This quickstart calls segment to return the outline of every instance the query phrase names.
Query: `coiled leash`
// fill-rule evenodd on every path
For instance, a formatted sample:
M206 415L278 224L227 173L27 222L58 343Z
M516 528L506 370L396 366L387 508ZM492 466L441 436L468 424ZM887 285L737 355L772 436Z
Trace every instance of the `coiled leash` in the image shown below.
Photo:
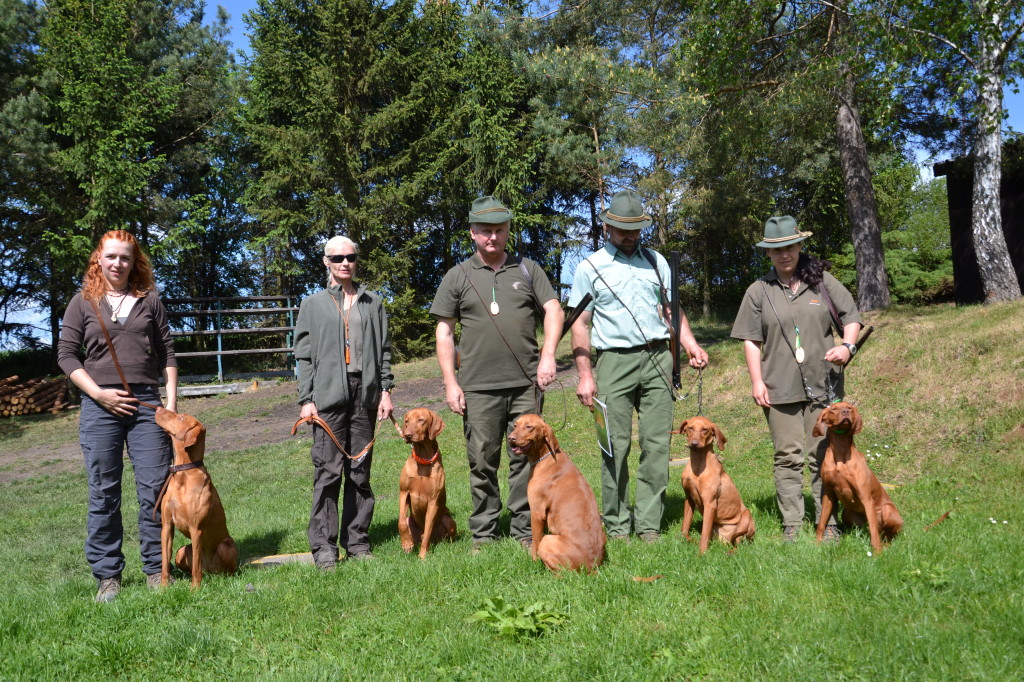
M327 422L317 415L307 415L309 416L299 418L292 427L291 432L292 436L296 435L297 429L301 424L308 423L323 429L331 440L342 454L351 460L361 460L373 446L378 436L380 426L384 420L379 420L375 429L373 438L367 444L357 455L353 456L347 450L340 442ZM392 413L389 418L399 436L405 438Z

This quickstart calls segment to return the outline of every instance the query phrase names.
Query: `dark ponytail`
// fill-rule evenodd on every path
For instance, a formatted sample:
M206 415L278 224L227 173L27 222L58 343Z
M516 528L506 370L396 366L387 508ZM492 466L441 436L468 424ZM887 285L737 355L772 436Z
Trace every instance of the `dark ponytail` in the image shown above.
M826 260L817 258L805 252L801 252L799 256L798 263L795 272L795 276L809 287L816 289L821 283L823 279L823 273L831 268L831 263Z

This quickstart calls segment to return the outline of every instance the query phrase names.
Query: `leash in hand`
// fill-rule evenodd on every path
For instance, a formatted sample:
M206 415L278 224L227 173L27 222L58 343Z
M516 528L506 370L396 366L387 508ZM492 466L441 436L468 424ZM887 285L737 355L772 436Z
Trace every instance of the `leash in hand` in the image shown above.
M302 424L307 423L322 428L341 453L351 460L359 460L366 455L373 446L378 436L380 426L384 420L379 420L375 429L373 438L364 447L357 455L351 455L338 439L335 434L326 421L317 415L309 415L309 416L297 419L291 430L291 435L295 435L298 427ZM405 438L392 413L389 418L399 436Z

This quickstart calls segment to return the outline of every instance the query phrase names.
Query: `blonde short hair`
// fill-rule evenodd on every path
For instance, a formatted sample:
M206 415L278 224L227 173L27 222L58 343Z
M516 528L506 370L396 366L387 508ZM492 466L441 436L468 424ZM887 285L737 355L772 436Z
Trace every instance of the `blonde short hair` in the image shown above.
M353 248L354 252L358 254L358 245L349 238L338 234L327 241L324 246L324 255L328 255L332 251L339 249L344 246L350 246Z

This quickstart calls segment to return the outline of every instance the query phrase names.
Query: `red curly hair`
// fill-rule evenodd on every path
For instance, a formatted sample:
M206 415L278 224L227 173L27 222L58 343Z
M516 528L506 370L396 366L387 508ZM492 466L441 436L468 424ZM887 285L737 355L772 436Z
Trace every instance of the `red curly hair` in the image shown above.
M140 298L156 288L155 282L150 261L141 248L133 234L123 230L111 230L102 235L96 247L90 256L87 268L83 280L81 294L85 299L98 301L108 290L109 285L102 273L99 261L105 240L111 239L131 244L134 262L128 281L128 286L131 294Z

